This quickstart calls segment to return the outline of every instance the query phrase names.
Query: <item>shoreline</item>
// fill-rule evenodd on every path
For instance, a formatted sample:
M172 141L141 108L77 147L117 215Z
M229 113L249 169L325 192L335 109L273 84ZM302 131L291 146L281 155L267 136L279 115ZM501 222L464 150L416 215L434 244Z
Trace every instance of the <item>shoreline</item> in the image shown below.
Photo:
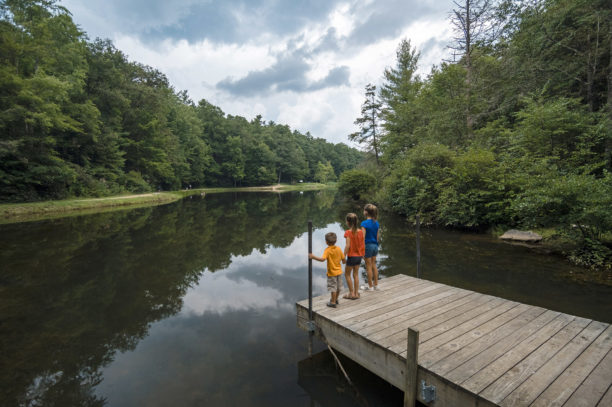
M294 191L300 191L330 189L335 186L331 185L313 183L294 184L280 184L257 187L218 187L136 194L130 194L96 198L83 198L25 203L0 204L0 224L27 222L70 216L89 214L125 209L131 209L161 205L175 202L188 196L203 195L210 193L239 192L269 192L280 193Z

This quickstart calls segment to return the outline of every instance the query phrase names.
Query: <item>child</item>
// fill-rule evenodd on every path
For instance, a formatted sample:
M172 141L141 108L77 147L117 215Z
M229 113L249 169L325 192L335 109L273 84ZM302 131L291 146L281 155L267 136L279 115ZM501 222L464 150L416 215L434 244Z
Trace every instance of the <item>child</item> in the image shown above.
M318 257L309 252L309 258L322 262L327 260L327 286L328 290L331 294L331 298L327 305L329 307L336 308L338 302L338 298L342 284L341 279L342 271L340 262L345 263L345 258L341 249L335 245L337 238L336 234L332 232L325 234L325 239L328 246L325 250L322 257Z
M368 286L361 287L365 291L378 290L378 270L376 264L376 257L378 253L378 249L380 237L380 226L377 220L378 211L376 206L372 204L367 204L364 208L364 215L368 218L361 223L362 230L365 236L365 259L368 282Z
M345 276L349 290L349 294L345 295L343 298L354 300L359 298L359 269L361 262L361 260L365 253L364 238L364 234L362 230L358 228L358 219L357 215L353 213L349 213L346 217L346 223L349 228L345 233L346 243L344 251L344 254L347 258L346 263ZM351 271L352 275L353 279L351 279Z

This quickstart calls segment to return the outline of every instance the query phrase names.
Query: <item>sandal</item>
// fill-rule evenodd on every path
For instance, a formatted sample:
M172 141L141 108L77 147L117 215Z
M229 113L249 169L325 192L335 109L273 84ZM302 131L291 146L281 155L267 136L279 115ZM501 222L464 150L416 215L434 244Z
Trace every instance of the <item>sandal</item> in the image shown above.
M337 304L334 304L330 302L329 302L326 304L328 307L335 308L337 307Z

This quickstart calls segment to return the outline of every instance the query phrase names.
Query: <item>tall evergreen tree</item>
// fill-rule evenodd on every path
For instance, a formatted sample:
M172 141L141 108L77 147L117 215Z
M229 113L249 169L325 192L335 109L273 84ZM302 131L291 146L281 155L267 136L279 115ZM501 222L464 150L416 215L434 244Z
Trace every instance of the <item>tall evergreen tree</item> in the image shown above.
M365 100L361 108L361 116L354 121L355 125L359 126L360 130L349 135L349 140L354 141L364 146L367 151L374 153L377 165L379 164L380 148L380 134L379 130L380 124L380 118L382 105L378 99L376 93L376 86L372 84L367 84L365 88Z
M405 39L400 42L396 54L396 63L395 67L385 69L384 74L385 81L380 90L380 97L382 104L381 116L385 132L381 139L381 147L384 153L383 157L394 157L400 152L415 145L414 129L419 121L418 109L415 104L422 83L417 73L419 54L416 49L412 47L410 41Z

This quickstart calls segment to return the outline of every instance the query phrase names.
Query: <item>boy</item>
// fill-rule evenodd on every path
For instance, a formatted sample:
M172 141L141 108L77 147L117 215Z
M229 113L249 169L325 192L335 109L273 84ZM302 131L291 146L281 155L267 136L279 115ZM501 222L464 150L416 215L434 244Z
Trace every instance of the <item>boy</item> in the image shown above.
M327 284L328 292L331 292L331 298L327 305L329 307L336 308L338 303L338 299L342 284L341 278L342 272L341 262L346 263L343 251L339 247L335 245L337 238L336 234L332 232L325 234L325 239L328 246L325 250L322 257L318 257L310 253L309 258L322 262L327 260Z

